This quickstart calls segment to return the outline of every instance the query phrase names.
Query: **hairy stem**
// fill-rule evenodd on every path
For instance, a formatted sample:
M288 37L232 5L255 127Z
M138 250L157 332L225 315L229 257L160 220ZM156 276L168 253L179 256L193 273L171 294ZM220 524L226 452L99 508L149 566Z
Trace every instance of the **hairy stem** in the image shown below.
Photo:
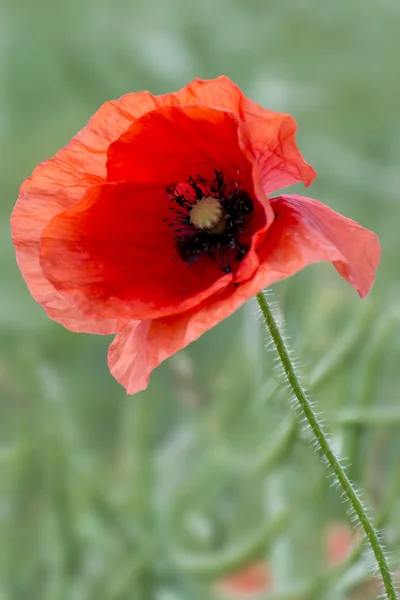
M257 299L268 330L295 398L309 425L320 450L350 504L362 527L374 553L386 593L387 600L398 600L393 580L388 566L388 562L376 531L359 497L341 464L331 447L326 435L300 382L279 329L263 292L257 294Z

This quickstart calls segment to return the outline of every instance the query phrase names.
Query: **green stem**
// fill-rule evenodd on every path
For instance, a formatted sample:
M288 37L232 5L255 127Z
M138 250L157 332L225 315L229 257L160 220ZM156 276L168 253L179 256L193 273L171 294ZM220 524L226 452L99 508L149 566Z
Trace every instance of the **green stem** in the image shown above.
M302 387L291 360L287 349L265 296L262 292L256 295L258 302L271 337L289 383L301 409L304 414L316 440L323 456L334 474L362 527L374 553L385 589L387 600L397 600L397 595L386 557L379 539L377 532L372 524L362 503L340 462L331 448L325 433Z

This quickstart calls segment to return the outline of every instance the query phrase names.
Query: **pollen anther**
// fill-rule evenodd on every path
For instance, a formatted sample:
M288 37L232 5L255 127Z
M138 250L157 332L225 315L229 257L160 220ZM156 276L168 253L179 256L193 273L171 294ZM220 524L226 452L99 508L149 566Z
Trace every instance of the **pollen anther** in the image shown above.
M205 196L197 201L189 213L189 219L192 225L197 229L203 231L207 231L211 233L222 234L226 227L226 220L224 216L224 212L221 201L217 198L213 196Z

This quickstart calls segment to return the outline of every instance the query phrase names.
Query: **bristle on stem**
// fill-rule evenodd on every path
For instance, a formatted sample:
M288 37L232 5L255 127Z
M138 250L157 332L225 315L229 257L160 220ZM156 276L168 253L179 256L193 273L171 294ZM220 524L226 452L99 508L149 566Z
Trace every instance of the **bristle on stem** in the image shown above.
M363 530L374 554L381 579L383 583L386 600L397 600L398 598L391 572L388 565L388 561L379 536L372 523L358 492L348 477L342 462L334 452L317 414L301 383L289 350L275 318L265 294L262 292L256 295L263 318L282 367L283 373L292 393L295 404L300 410L302 416L311 430L313 437L313 444L330 471L330 475L334 483L341 489L343 498L351 505L351 515Z

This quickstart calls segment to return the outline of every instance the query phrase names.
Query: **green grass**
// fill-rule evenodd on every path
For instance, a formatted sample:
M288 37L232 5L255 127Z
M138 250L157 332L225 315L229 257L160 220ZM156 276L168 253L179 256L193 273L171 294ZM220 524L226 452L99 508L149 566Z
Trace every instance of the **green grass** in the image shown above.
M307 160L318 170L318 180L305 192L377 232L384 252L373 293L362 302L330 265L316 265L274 287L298 358L340 453L351 459L350 475L364 491L396 567L400 561L400 437L399 304L400 140L398 54L400 7L395 0L274 2L270 0L139 1L77 0L0 0L0 268L2 284L0 288L1 524L0 600L206 600L214 597L215 581L252 561L268 563L274 579L274 598L298 600L376 599L379 591L364 582L372 577L370 555L340 568L327 567L324 560L325 532L332 523L346 519L345 508L294 419L286 394L276 377L253 302L156 370L146 393L128 398L107 371L106 354L111 338L72 334L49 320L31 298L17 268L9 232L9 217L20 185L38 163L51 156L75 134L103 101L146 88L157 94L177 89L195 77L231 76L247 94L269 108L293 113L299 125L298 143Z

